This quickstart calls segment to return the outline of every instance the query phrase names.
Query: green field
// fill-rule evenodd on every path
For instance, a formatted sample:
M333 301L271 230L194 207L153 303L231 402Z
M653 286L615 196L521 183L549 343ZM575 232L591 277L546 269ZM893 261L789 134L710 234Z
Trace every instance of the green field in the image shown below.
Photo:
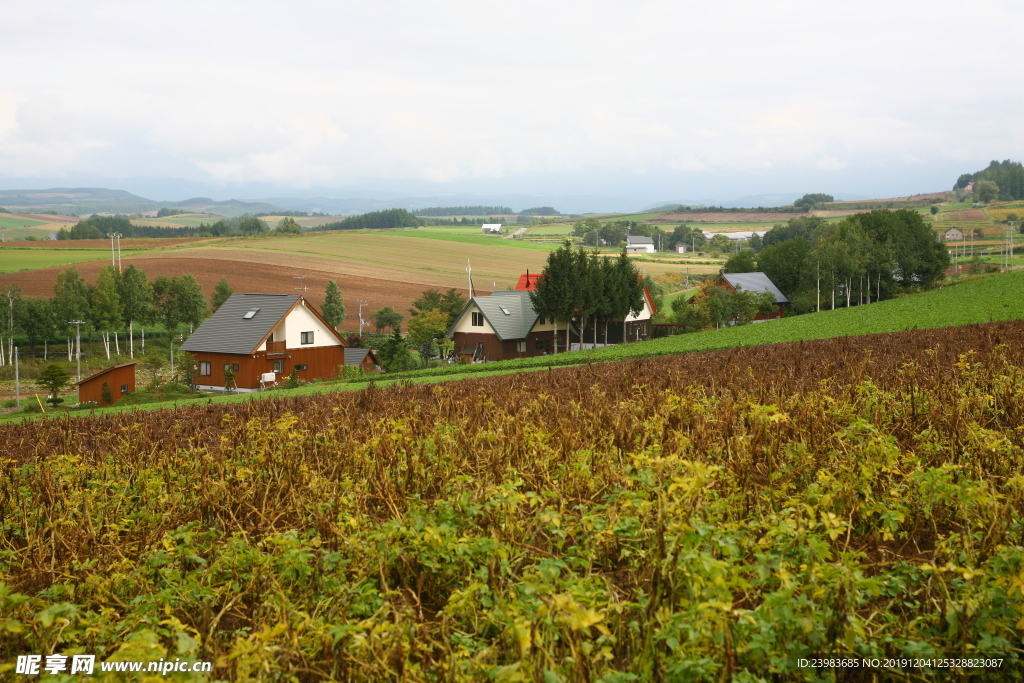
M110 250L92 249L66 249L16 248L4 247L0 244L0 273L5 273L40 269L92 261L110 260ZM123 250L122 258L138 254L143 252L132 250Z
M191 215L176 215L157 218L133 219L131 223L142 226L166 226L197 227L201 224L210 225L224 218L223 216L209 215Z
M32 227L45 224L46 222L32 219L27 219L5 214L0 214L0 230L6 229Z

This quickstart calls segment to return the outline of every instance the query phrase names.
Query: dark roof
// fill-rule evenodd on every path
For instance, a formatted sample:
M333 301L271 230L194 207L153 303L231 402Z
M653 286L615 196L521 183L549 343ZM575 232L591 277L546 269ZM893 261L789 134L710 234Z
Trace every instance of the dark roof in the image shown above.
M372 358L372 363L377 364L376 355L368 348L344 348L344 359L345 365L361 365L369 354Z
M776 303L788 303L789 300L782 293L763 272L755 272L751 273L735 273L723 274L723 278L735 289L738 290L758 292L769 292L775 296Z
M249 293L243 294L237 293L231 295L212 316L201 325L179 349L183 351L224 353L249 355L254 351L302 297L298 295L286 295ZM257 312L249 318L244 318L251 311Z
M138 361L132 361L123 363L108 367L93 374L79 381L74 383L77 386L106 374L114 370L125 367L137 365Z
M639 245L654 244L653 238L648 236L627 236L627 244L632 245Z

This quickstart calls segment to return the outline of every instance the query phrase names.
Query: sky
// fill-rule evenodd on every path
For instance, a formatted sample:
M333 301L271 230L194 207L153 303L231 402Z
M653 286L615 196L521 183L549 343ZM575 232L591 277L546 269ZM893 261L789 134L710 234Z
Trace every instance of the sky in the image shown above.
M386 197L436 193L567 195L592 197L597 210L628 209L659 201L714 201L759 194L825 192L850 198L885 197L950 189L959 174L982 169L991 159L1024 159L1024 61L1021 52L1024 0L978 0L974 2L612 1L464 1L118 2L2 1L4 23L0 59L0 187L100 186L135 191L157 200L305 195Z

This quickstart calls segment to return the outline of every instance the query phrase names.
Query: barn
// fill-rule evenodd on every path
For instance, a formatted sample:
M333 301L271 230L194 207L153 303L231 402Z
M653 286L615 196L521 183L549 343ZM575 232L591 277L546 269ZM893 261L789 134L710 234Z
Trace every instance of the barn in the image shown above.
M109 367L77 382L79 403L95 402L101 405L112 405L129 393L136 392L136 381L135 368L137 360ZM104 400L104 388L109 392L109 400Z

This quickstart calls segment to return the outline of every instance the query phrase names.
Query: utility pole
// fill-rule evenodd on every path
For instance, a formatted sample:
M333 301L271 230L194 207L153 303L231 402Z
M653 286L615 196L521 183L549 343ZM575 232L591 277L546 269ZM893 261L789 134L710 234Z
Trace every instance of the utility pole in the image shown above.
M294 289L303 291L303 297L305 293L309 288L305 284L306 276L293 276L293 279L297 279L300 280L300 287L295 287Z
M15 377L15 406L17 410L20 410L20 387L19 364L19 357L18 348L15 346L14 353Z
M76 325L76 360L77 364L76 375L76 381L81 381L81 358L80 335L80 328L81 324L85 324L85 322L80 320L69 321L68 324Z
M111 244L111 250L112 268L116 268L117 266L115 255L115 246L114 242L115 238L115 233L107 233L107 237L110 238Z
M368 302L364 300L358 300L359 308L359 336L362 337L362 329L364 325L364 321L362 313L363 308Z
M122 236L121 234L116 234L117 240L117 249L118 269L118 273L122 272L122 268L121 249L120 240Z

